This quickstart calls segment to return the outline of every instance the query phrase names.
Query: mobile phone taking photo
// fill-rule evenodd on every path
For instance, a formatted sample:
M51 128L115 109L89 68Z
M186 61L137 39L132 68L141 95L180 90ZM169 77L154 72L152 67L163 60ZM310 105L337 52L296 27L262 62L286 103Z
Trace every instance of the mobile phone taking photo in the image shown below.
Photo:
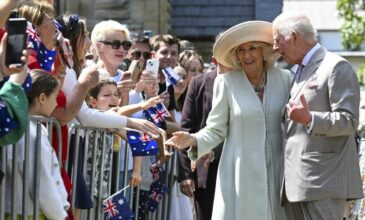
M14 65L19 66L24 66L24 62L20 59L23 55L23 50L26 49L26 45L27 35L26 31L27 25L27 21L23 18L9 18L7 25L7 29L8 35L7 39L6 56L6 66Z
M135 84L136 82L137 84L139 76L142 71L144 66L144 62L139 60L133 60L131 63L130 68L129 66L128 72L132 73L131 74L130 80L131 78Z
M157 78L158 77L159 67L159 60L155 59L148 59L146 63L146 70L151 73L153 77Z

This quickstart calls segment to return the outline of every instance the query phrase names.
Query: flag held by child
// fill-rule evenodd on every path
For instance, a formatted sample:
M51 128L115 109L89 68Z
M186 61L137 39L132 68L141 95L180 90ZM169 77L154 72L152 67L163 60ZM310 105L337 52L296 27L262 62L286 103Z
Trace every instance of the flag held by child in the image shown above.
M154 123L157 127L164 129L166 129L166 125L165 118L167 117L171 117L167 109L164 105L163 103L158 103L158 104L143 111L144 116L150 121Z
M146 133L138 131L132 130L127 130L127 138L131 148L132 152L132 156L146 156L157 155L158 153L158 146L157 142L153 139Z

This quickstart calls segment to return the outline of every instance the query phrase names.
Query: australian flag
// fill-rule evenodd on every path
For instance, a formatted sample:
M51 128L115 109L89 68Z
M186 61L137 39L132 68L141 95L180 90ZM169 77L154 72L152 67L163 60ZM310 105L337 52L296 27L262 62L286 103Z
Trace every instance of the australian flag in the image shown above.
M130 208L129 209L129 204L126 199L123 195L123 189L115 194L103 201L103 212L105 213L106 217L107 220L128 220L133 218L134 214Z
M28 48L32 50L30 54L28 65L29 69L43 69L47 71L51 72L54 61L57 54L57 50L48 50L42 42L37 32L31 23L28 22L26 31L28 35Z
M132 130L127 130L127 138L131 148L132 152L132 156L148 156L157 155L158 153L158 145L156 141L157 140L152 139L148 134L143 132Z
M52 69L53 64L56 56L57 55L57 51L55 50L48 50L43 43L41 43L37 54L37 59L41 68L45 70L50 72Z
M165 118L167 117L171 117L167 109L164 105L163 103L158 103L158 104L143 111L144 116L150 121L154 123L156 126L165 130L166 130L166 125Z
M26 30L28 37L28 48L30 49L37 50L41 41L39 36L37 32L33 26L30 22L27 22L27 30Z
M165 181L165 174L164 170L160 167L156 166L152 166L150 170L153 176L153 182L150 187L148 205L150 211L153 212L156 210L160 201L168 190L168 189L164 183Z
M171 85L176 85L179 80L180 80L180 76L170 67L168 67L163 69L162 70L163 74L164 73L166 80L166 86L169 87Z
M17 121L12 118L9 113L8 110L6 103L0 98L0 117L2 121L0 125L0 137L2 137L4 136L13 130L19 127Z

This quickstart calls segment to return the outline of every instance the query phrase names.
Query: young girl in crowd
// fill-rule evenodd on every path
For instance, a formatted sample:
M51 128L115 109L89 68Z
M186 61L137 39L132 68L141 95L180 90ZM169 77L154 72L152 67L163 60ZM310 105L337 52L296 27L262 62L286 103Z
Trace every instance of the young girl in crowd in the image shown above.
M16 187L16 194L15 203L17 214L21 214L22 208L22 201L21 188L24 180L28 181L28 187L25 199L28 205L28 214L31 215L33 208L34 171L36 140L36 136L41 135L41 141L40 168L39 202L40 212L39 219L64 219L68 216L66 210L70 207L67 198L67 193L61 177L58 160L55 152L49 141L47 129L42 125L41 133L37 135L37 124L32 121L29 122L30 130L29 153L28 176L23 178L23 164L25 156L24 153L24 137L15 145L18 149L18 154L16 159L18 162L18 169L15 173L18 177L19 181L11 185L12 162L12 152L13 146L7 147L7 155L9 159L7 162L7 211L10 211L10 193L12 187ZM31 74L33 82L31 90L27 95L29 103L29 116L36 115L49 117L57 104L56 98L59 90L57 80L46 72L42 70L34 70ZM6 219L10 218L10 214Z
M204 63L200 55L194 50L186 50L180 54L179 57L179 65L183 67L186 70L187 74L187 85L189 85L191 78L198 75L203 73Z

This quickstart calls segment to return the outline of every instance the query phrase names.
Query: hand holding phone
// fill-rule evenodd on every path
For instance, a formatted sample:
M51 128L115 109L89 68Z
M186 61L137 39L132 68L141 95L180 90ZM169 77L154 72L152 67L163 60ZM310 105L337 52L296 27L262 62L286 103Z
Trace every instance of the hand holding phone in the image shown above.
M131 74L130 79L132 79L134 83L136 83L138 82L138 78L143 69L144 64L143 61L137 60L133 60L131 63L129 68L128 71Z
M159 67L159 60L155 59L148 59L146 63L146 70L151 73L151 75L155 77L156 78L158 77Z
M26 77L26 67L25 65L21 66L14 65L6 66L5 62L6 58L6 54L7 38L8 34L6 33L5 33L1 40L0 45L0 79L1 77L1 75L4 77L11 75L25 75ZM24 63L27 63L28 61L29 53L27 50L23 50L22 56L21 59ZM22 84L22 80L23 82L25 78L21 80L17 80L16 83L21 84ZM1 82L2 80L1 78L0 80Z
M26 31L27 25L27 21L23 18L10 18L7 25L8 35L7 39L6 56L5 64L9 67L11 65L22 66L25 64L22 60L21 58L23 55L23 50L25 50L26 46L27 35Z

